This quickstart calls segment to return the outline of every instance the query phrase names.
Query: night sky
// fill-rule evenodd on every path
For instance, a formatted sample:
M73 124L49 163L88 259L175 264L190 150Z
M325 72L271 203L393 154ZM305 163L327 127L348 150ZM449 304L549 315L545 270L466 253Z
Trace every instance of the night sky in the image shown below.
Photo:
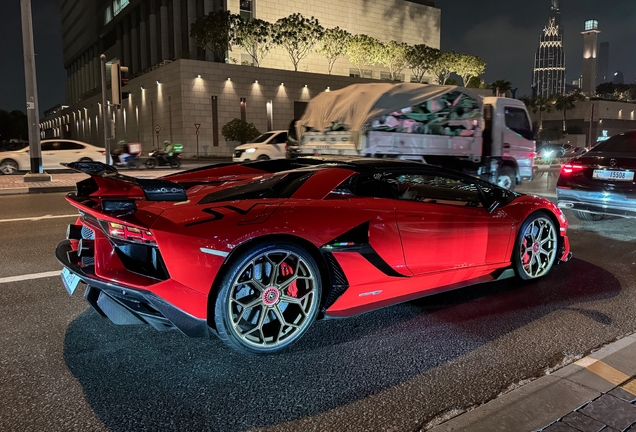
M488 82L504 78L519 88L517 96L530 94L533 61L543 27L547 24L551 4L549 0L437 0L436 4L442 11L441 49L447 51L452 50L481 56L488 64L484 78ZM565 34L564 39L568 83L579 77L581 70L582 48L582 31L585 19L599 20L599 41L610 42L610 71L622 70L626 83L633 83L636 77L636 8L633 0L596 1L592 0L560 0L560 6ZM62 62L60 0L32 0L40 112L64 101L65 94L64 87L65 73ZM25 111L25 95L19 0L2 0L2 13L0 20L0 109Z

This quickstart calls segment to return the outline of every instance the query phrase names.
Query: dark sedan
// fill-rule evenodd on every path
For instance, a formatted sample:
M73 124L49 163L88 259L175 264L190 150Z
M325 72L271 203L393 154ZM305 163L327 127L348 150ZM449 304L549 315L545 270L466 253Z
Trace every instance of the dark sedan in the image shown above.
M636 171L636 131L629 131L615 136L595 146L588 152L567 162L562 168L557 184L557 195L559 207L573 210L576 217L582 220L600 220L605 215L636 218L636 183L633 176Z

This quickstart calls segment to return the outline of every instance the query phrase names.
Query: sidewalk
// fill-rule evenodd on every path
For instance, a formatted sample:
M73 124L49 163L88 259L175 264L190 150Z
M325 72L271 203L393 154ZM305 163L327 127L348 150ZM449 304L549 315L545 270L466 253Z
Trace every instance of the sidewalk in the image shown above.
M481 432L506 431L578 432L599 431L608 432L625 431L632 432L636 431L636 345L636 333L610 344L576 362L503 395L485 404L434 427L431 431L436 432L459 431Z

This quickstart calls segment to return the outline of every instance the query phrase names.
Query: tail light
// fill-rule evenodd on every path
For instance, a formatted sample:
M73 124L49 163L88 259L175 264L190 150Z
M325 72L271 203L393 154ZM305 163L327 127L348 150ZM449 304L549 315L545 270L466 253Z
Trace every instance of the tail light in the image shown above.
M568 175L581 170L585 168L585 166L584 165L567 163L563 165L561 172L561 174Z
M109 222L108 225L108 233L110 237L142 244L156 245L156 242L152 233L148 230L141 228L124 225L119 223Z

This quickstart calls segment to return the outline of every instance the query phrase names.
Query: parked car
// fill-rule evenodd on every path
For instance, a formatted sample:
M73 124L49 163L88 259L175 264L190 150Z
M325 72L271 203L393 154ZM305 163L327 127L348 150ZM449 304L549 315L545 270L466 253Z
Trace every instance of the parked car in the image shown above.
M250 143L240 145L235 148L232 161L239 162L254 160L265 160L286 158L287 131L282 130L268 132L261 135Z
M613 136L607 140L599 143L588 152L569 161L562 167L557 184L557 199L559 207L573 210L575 216L582 220L600 220L605 215L611 215L631 218L636 217L636 183L634 177L636 170L636 131L630 131Z
M57 169L61 169L60 163L65 162L75 162L80 161L85 162L94 161L105 162L105 152L103 148L97 147L90 144L73 140L59 139L41 140L42 165L44 170ZM25 171L30 169L30 156L29 147L27 146L19 150L13 151L8 151L0 153L0 173L5 174L15 174L20 171Z
M537 158L546 160L553 159L560 159L564 158L567 159L575 157L588 151L584 148L574 146L570 144L542 144L537 150Z
M515 276L525 281L545 277L557 262L570 260L567 219L553 202L537 196L519 194L459 172L411 161L349 157L345 158L305 158L212 165L151 180L115 175L115 168L101 164L69 164L73 168L91 175L92 181L83 181L77 190L90 189L90 196L71 194L65 198L79 210L80 218L66 230L67 238L58 244L55 255L64 267L62 281L71 296L82 281L86 284L85 300L103 316L118 324L148 324L159 330L178 329L190 337L217 336L236 351L249 354L271 354L284 350L304 335L315 319L348 317L442 291Z

